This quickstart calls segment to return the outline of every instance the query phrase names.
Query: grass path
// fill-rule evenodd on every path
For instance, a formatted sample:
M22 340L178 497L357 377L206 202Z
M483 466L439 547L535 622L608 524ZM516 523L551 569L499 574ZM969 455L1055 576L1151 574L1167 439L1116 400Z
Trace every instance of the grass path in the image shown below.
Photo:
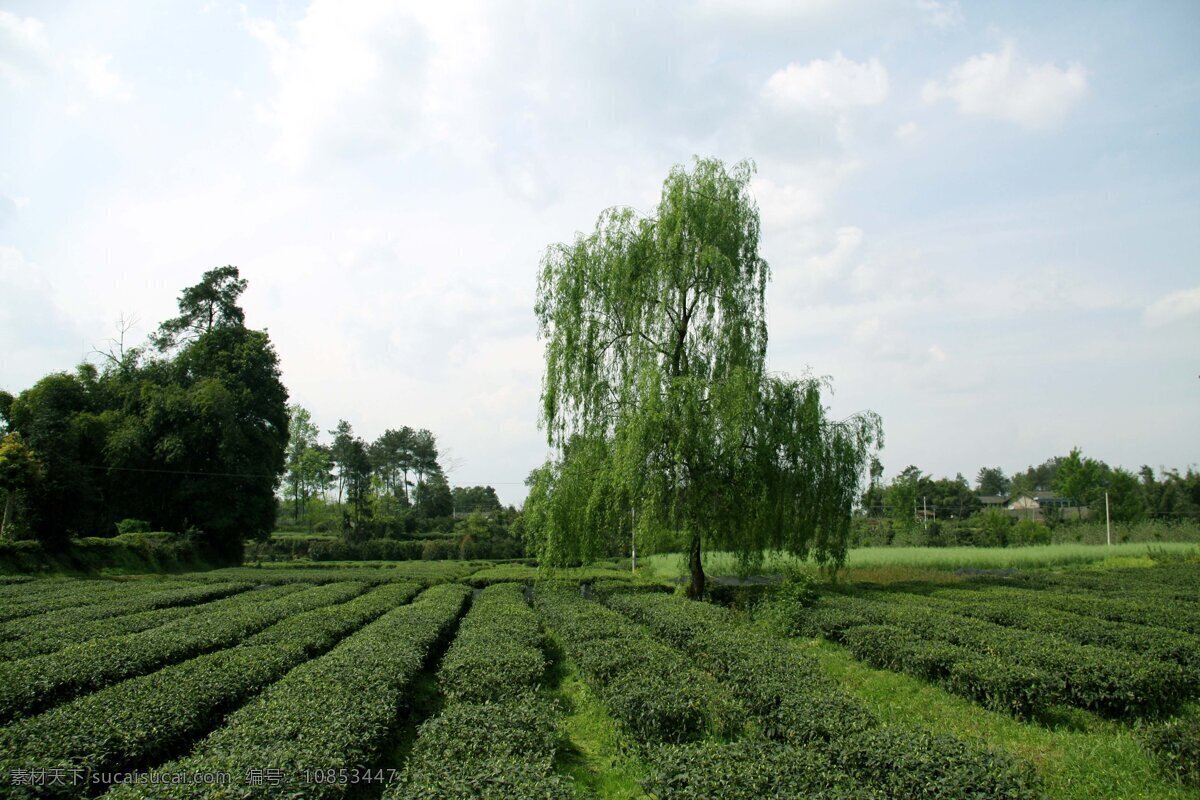
M987 711L979 706L909 676L874 669L854 659L847 649L825 641L813 640L803 648L819 660L825 672L862 701L881 720L903 726L914 726L980 740L1034 763L1046 782L1047 797L1068 800L1200 800L1200 789L1190 789L1164 778L1128 726L1102 720L1083 711L1065 711L1052 723L1022 723L1005 715Z
M555 639L550 636L547 654L551 660L549 674L550 692L566 709L561 725L568 742L560 753L556 766L559 771L573 778L583 795L616 800L647 798L638 781L647 774L647 766L634 756L629 741L599 699L586 684L575 665L568 659Z

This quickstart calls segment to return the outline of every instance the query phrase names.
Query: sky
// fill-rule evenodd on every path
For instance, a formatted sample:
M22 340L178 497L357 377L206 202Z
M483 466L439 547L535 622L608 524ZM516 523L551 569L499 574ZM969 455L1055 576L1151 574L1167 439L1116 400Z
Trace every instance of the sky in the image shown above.
M869 408L883 417L887 478L913 463L937 478L999 465L1010 474L1076 447L1113 465L1184 468L1200 462L1200 5L1194 2L958 2L935 0L693 0L689 2L175 2L0 2L0 387L14 393L107 347L121 319L137 321L126 341L140 340L175 312L177 295L210 268L234 263L250 284L242 300L249 326L270 331L290 394L327 431L344 417L368 441L390 427L428 428L438 436L455 485L492 484L506 503L522 502L525 476L549 454L537 420L544 359L533 310L538 265L547 247L591 229L603 209L624 204L651 215L669 168L698 156L756 162L753 190L763 221L760 251L773 270L767 296L771 371L829 376L833 417Z

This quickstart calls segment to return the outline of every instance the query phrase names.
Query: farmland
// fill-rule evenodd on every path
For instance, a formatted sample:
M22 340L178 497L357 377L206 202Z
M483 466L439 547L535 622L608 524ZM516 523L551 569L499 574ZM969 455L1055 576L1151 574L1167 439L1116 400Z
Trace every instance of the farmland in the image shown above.
M733 596L733 606L687 600L675 591L665 559L634 579L616 562L551 572L520 564L452 561L238 567L169 576L0 579L0 796L140 798L442 798L447 797L1200 798L1200 564L1186 554L1141 550L1100 564L954 572L920 560L889 565L868 559L834 581L792 570L785 581Z

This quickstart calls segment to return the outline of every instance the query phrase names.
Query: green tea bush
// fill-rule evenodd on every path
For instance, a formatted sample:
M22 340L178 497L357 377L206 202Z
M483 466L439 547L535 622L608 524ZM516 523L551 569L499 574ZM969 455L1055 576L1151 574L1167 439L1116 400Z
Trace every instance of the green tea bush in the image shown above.
M831 761L826 753L808 748L787 746L759 739L744 739L730 743L706 743L683 745L665 745L652 751L650 758L654 770L643 785L651 795L662 800L760 800L764 798L805 798L809 800L836 800L882 798L886 795L862 785Z
M1040 783L1031 765L1015 763L1007 754L980 747L951 736L887 726L856 733L842 740L832 754L831 761L844 772L858 777L887 798L926 798L930 800L993 800L997 798L1042 798Z
M124 597L133 597L146 589L135 584L104 580L79 580L66 583L44 592L25 594L6 602L0 610L0 624L47 613L88 606Z
M107 638L72 646L57 652L0 664L0 719L5 721L55 705L87 692L208 652L232 645L288 616L346 600L362 592L366 586L356 583L343 583L298 590L285 587L243 593L208 605L205 609L165 625L135 634Z
M228 711L275 681L299 663L334 646L342 637L408 600L419 590L416 584L392 584L374 590L342 604L299 614L275 624L239 646L209 654L115 685L0 729L0 773L10 774L15 769L85 768L94 772L117 770L129 764L156 763L205 733ZM72 796L80 788L67 782L60 786L28 786L29 796ZM13 797L21 797L23 789L13 786Z
M314 781L313 772L336 775L339 770L365 770L373 764L395 720L397 708L405 701L434 644L446 635L462 611L471 591L463 585L445 584L426 590L413 603L394 609L359 630L322 657L303 663L230 716L186 757L161 765L160 774L226 772L234 782L220 789L221 797L322 800L344 796L350 786L337 781ZM117 785L105 796L112 800L175 800L213 797L213 787L198 785ZM250 785L245 780L251 769L279 769L284 779L277 784Z
M57 629L74 628L91 621L128 615L162 608L194 606L235 594L252 588L246 581L208 584L174 584L160 588L128 583L125 590L87 605L71 607L0 623L0 640L35 638Z
M816 662L785 641L739 624L730 611L704 603L657 595L612 595L607 603L649 627L655 634L678 645L702 667L711 672L742 701L765 737L785 744L823 752L836 767L864 785L867 796L897 798L1031 798L1040 796L1030 772L1005 755L955 739L881 729L877 720L868 711L825 678ZM880 769L905 769L908 773L903 779L878 773ZM943 786L951 787L960 793L943 793ZM920 744L909 744L904 736Z
M533 693L526 693L505 701L481 703L453 703L441 714L422 725L400 781L384 793L384 800L457 800L527 798L531 800L567 800L576 796L571 779L555 773L553 762L561 741L557 722L562 712L553 703Z
M1186 785L1200 787L1200 717L1191 716L1171 720L1159 724L1146 727L1141 734L1144 744L1165 771Z
M1107 620L1078 614L1058 608L1045 608L1033 602L980 591L976 600L949 600L933 597L923 601L943 610L1009 627L1059 636L1078 643L1103 646L1137 653L1154 660L1170 662L1187 668L1195 683L1200 683L1200 637L1166 628Z
M579 595L577 590L547 586L540 586L535 596L535 606L546 623L561 639L568 656L576 663L616 718L641 742L681 742L698 738L710 731L723 730L733 725L737 712L728 695L708 676L693 668L686 657L674 650L655 641L623 616Z
M447 700L479 702L509 697L524 689L537 686L547 666L540 646L542 636L536 615L525 601L523 587L515 584L500 583L486 588L478 595L444 658L438 673L438 684Z
M978 657L995 657L990 661L973 661L971 666L958 671L947 686L975 698L988 698L988 703L1026 714L1026 699L1041 698L1041 704L1062 702L1115 718L1162 714L1176 708L1196 684L1195 677L1176 665L1105 647L1073 643L1062 637L1006 627L944 611L922 597L896 593L879 600L830 595L821 602L857 615L868 624L886 625L907 630L924 639L953 644ZM1019 690L1023 680L1031 681L1029 693ZM990 677L996 681L992 686L983 684Z

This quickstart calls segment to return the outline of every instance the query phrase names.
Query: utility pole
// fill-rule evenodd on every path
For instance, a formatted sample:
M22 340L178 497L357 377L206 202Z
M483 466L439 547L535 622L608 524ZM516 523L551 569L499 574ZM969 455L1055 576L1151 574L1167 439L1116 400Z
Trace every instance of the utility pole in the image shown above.
M1112 537L1110 516L1109 509L1109 496L1107 490L1105 493L1106 529L1107 537L1107 543L1110 547L1112 544Z
M926 497L922 495L922 520L923 530L927 530L927 522L928 514L926 502Z

